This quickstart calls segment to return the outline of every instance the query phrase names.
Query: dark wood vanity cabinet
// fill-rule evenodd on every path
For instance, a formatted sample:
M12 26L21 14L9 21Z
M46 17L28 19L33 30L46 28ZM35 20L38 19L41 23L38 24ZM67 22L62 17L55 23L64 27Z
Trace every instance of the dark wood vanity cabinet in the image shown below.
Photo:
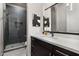
M60 47L50 44L46 42L40 40L40 39L33 37L31 37L31 55L34 56L79 56L79 54L75 53Z
M52 45L48 44L47 43L37 39L38 38L31 37L31 55L34 56L51 56L52 54L52 47L53 49Z

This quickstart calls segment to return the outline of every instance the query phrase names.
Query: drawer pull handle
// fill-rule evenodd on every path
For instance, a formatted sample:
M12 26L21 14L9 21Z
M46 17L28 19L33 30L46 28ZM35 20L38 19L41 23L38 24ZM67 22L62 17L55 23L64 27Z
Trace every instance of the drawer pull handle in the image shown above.
M57 52L66 56L69 56L67 54L63 53L58 50L56 50Z

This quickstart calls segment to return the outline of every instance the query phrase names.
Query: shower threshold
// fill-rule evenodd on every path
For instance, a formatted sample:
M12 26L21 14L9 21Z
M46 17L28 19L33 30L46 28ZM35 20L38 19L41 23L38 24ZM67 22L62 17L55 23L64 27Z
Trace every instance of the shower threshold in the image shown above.
M21 48L22 48L26 47L25 42L21 42L23 43L18 43L7 45L6 46L4 50L4 52L6 52L14 50Z

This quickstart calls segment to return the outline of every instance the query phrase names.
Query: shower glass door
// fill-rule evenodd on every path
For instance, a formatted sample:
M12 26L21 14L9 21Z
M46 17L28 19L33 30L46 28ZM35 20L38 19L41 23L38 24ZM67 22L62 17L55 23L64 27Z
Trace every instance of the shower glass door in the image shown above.
M23 42L27 41L26 40L26 36L25 38L26 32L26 13L24 8L16 6L13 6L7 5L7 10L8 14L7 18L8 22L8 38L6 42L7 45L10 44L18 43Z

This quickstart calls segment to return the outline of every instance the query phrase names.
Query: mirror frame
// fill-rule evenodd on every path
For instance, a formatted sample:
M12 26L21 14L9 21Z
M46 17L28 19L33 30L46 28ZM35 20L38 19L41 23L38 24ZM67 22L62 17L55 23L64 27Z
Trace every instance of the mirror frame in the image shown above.
M53 34L54 33L66 34L75 35L79 35L79 33L75 33L67 32L61 32L57 31L59 32L55 31L57 32L51 31L44 31L44 25L43 28L43 32L48 32ZM53 6L57 5L58 4L60 3L55 3L55 4L45 9L45 11L52 7ZM52 31L52 28L51 29Z

